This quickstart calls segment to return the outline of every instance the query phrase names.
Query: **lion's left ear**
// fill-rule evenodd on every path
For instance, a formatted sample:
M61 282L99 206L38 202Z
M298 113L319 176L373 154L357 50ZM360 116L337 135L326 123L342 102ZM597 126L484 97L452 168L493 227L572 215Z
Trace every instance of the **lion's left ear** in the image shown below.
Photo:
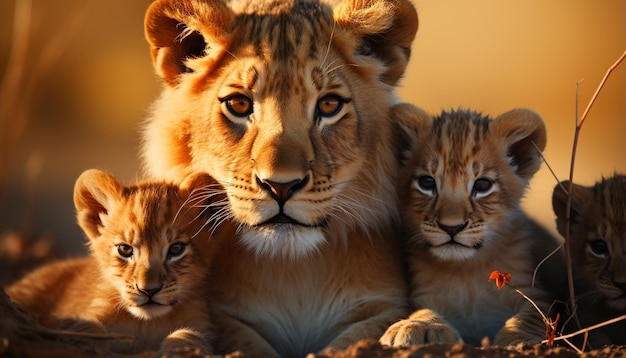
M547 142L547 131L543 120L536 112L526 109L517 109L505 113L497 117L491 125L492 132L502 140L506 148L507 154L512 160L512 164L516 169L516 174L528 181L539 170L542 160L539 153L545 149Z
M334 9L334 17L338 26L351 32L362 40L358 51L364 55L371 55L383 61L386 66L386 70L381 79L391 85L396 85L404 73L411 53L411 46L418 28L418 18L416 9L409 0L348 0L343 2Z

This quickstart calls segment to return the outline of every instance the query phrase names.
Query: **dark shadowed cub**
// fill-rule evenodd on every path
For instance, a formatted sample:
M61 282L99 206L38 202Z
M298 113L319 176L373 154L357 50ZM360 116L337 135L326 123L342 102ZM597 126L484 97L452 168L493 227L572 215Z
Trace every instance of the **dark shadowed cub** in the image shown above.
M589 187L572 184L572 200L570 214L570 249L575 280L575 288L578 317L583 328L626 314L626 175L616 174ZM589 343L596 348L606 344L626 344L626 320L589 332ZM553 189L553 208L557 218L557 228L561 234L565 235L565 218L567 194L563 188L568 188L570 181L564 181ZM569 323L565 330L570 331L579 329L574 323Z
M408 314L406 274L395 229L399 218L395 185L399 166L395 137L398 124L387 116L390 107L397 102L394 90L406 67L417 26L417 13L409 0L285 0L160 0L153 2L146 15L145 25L154 65L164 84L162 95L155 103L144 130L143 159L149 176L178 181L193 172L208 172L225 187L230 205L222 217L234 219L239 230L216 259L211 279L213 316L219 325L218 352L228 353L238 349L250 357L300 357L327 347L342 348L362 338L378 339L390 324Z
M206 174L191 175L180 187L160 182L152 182L124 187L108 174L98 170L88 170L80 176L75 186L74 198L79 223L89 241L90 256L56 262L39 268L8 288L7 292L11 299L34 313L43 325L68 329L115 333L135 338L131 341L117 341L110 344L113 352L134 353L150 350L171 351L183 347L199 348L203 353L211 353L212 326L208 313L206 279L209 264L216 249L217 239L210 231L218 231L211 222L212 208L225 196L214 196L216 182Z
M400 175L399 190L403 210L412 280L411 302L415 311L406 319L392 325L381 339L381 343L397 346L430 342L454 342L460 339L477 346L485 336L500 346L521 342L539 342L545 335L545 328L541 317L527 301L512 289L498 289L488 279L493 269L510 273L514 285L534 298L541 308L548 309L548 299L540 288L532 288L531 281L536 262L558 246L558 241L523 213L519 204L529 181L542 164L539 152L546 146L546 130L542 119L534 112L522 109L510 111L493 120L476 112L462 110L445 112L434 118L409 106L398 106L393 115L415 117L416 145Z

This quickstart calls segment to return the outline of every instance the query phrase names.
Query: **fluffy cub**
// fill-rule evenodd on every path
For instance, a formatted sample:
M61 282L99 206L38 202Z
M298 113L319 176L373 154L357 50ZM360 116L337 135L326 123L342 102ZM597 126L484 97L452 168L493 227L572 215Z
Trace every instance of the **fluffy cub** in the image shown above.
M529 295L545 310L549 299L541 289L532 286L532 277L536 262L558 246L558 241L523 213L519 204L528 183L541 164L540 152L546 146L546 130L542 119L531 110L517 109L503 114L493 120L476 112L461 110L445 112L434 118L408 105L396 107L394 116L414 118L416 144L400 174L399 189L404 218L412 283L411 301L414 311L409 317L392 325L381 339L381 343L397 346L430 342L454 342L460 339L477 346L485 336L498 345L540 341L545 336L545 328L541 317L524 298L511 289L498 290L487 278L494 269L510 273L514 285Z
M570 249L575 280L575 288L578 317L583 328L626 314L626 175L616 174L609 178L605 178L589 187L572 184L572 197L570 213ZM626 322L623 321L589 332L589 343L596 348L606 344L626 344ZM567 195L564 189L569 187L569 181L565 181L555 187L553 193L553 208L557 218L557 228L561 234L565 236L566 220L566 207ZM577 326L572 322L565 327L567 331L578 330Z
M117 333L135 338L131 341L116 341L111 343L111 351L121 353L135 353L147 350L158 350L165 352L184 347L200 348L205 353L211 353L212 325L208 314L206 282L207 268L216 249L217 238L209 236L209 230L216 230L211 221L212 207L219 205L224 196L214 196L218 191L212 178L204 174L192 175L179 186L158 182L147 182L131 186L122 186L110 174L97 170L87 170L79 177L75 185L74 198L79 224L87 236L90 252L89 257L63 260L41 267L10 286L6 291L11 299L33 312L43 325L74 330Z

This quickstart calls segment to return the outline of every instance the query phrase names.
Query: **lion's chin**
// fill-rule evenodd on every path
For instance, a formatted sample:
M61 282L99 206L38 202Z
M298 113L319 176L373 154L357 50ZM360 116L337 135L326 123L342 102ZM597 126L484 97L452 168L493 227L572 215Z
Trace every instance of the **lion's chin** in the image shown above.
M307 227L299 225L278 223L260 226L244 228L241 233L240 239L244 246L253 251L258 258L277 258L281 257L286 259L297 260L308 256L314 254L325 241L325 237L321 228Z

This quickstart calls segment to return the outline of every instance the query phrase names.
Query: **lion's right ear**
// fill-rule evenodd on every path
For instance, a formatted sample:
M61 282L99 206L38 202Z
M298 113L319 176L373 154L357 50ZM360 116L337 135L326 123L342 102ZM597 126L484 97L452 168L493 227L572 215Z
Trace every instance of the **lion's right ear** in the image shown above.
M78 223L88 237L92 240L101 235L102 221L102 217L109 214L116 202L120 199L123 188L114 177L103 171L95 169L91 169L82 173L77 180L74 189L74 202L77 213Z
M401 166L405 166L408 161L413 155L419 140L419 136L423 134L427 129L431 127L433 119L431 115L418 107L408 103L399 103L390 108L389 113L389 118L394 127L394 139L393 144L396 150L396 156Z
M390 85L395 86L403 75L407 66L411 53L411 46L418 29L418 17L416 9L410 0L346 0L339 3L334 9L335 20L339 27L351 32L360 39L359 54L367 56L372 56L381 60L386 68L380 80Z
M229 39L229 31L233 21L234 15L224 2L219 0L200 1L196 0L156 0L147 11L144 23L146 38L150 45L153 64L158 75L170 86L177 86L181 73L194 72L194 59L203 59L203 68L210 70L210 62L215 63L222 55Z

